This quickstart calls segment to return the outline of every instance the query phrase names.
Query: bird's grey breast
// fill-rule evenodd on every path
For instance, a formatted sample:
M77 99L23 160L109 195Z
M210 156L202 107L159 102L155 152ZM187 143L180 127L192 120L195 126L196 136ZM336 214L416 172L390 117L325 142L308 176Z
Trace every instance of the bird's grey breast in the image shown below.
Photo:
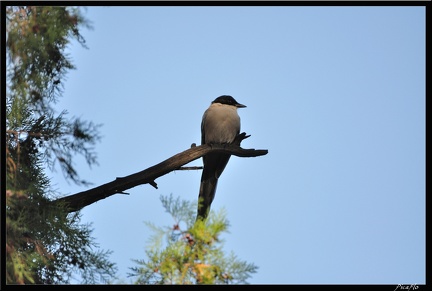
M205 137L205 143L229 143L233 142L236 136L240 130L240 118L237 112L236 107L222 104L213 104L206 110L202 123L202 130Z

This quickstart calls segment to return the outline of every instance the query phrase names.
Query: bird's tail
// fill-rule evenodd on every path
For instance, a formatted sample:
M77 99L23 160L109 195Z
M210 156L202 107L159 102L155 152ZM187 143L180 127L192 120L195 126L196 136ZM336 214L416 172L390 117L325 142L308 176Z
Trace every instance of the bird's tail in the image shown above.
M197 219L204 219L207 217L208 213L210 210L210 206L214 198L217 186L218 179L213 175L205 177L204 172L203 173L200 185L198 205L198 210Z
M201 178L198 205L198 210L197 219L205 219L210 211L210 207L215 195L218 179L222 173L230 158L230 154L209 154L203 157L204 161L204 166Z

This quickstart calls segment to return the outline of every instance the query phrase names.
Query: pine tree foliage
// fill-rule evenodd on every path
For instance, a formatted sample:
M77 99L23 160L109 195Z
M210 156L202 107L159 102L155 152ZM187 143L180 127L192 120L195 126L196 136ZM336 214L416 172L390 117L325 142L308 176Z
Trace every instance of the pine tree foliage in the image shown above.
M158 227L151 223L147 223L154 233L149 242L146 252L147 259L133 260L139 266L131 268L132 272L128 275L137 277L136 284L247 284L247 279L258 269L255 265L238 259L232 252L228 256L224 255L222 233L227 232L229 225L223 210L215 214L212 210L207 220L195 222L196 210L196 204L184 200L174 199L171 194L169 197L160 196L162 203L167 212L172 216L175 222L173 227Z
M53 284L68 283L75 273L79 273L85 283L95 283L107 281L114 275L116 267L106 259L111 252L98 250L91 236L91 229L89 225L81 225L79 212L68 214L61 205L54 206L48 202L54 197L58 196L52 188L45 172L46 167L52 168L58 163L67 178L78 184L87 184L87 181L80 179L72 163L72 158L78 154L83 155L89 165L96 164L96 156L92 148L99 139L98 126L76 118L66 119L67 111L57 114L53 107L62 93L62 84L68 71L74 68L69 57L65 53L65 49L73 38L85 46L84 40L79 32L79 28L87 25L78 8L54 6L7 6L6 11L6 67L6 203L6 284Z
M71 39L75 39L79 43L85 47L85 42L79 31L80 26L90 27L77 8L63 7L43 7L37 6L17 7L11 6L6 8L7 86L7 100L6 107L8 140L15 139L15 141L30 136L31 142L37 144L39 153L43 151L45 162L52 168L57 162L67 177L79 184L88 184L86 180L80 180L78 174L73 166L72 159L77 153L83 155L89 165L97 164L93 146L100 138L98 131L98 125L76 118L66 119L67 111L56 114L53 105L57 102L63 91L63 82L68 71L75 68L70 59L64 52Z

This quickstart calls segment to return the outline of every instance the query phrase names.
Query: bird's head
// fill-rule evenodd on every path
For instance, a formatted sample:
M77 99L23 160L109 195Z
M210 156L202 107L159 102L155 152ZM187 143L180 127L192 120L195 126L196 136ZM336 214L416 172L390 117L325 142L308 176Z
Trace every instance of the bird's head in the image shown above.
M238 108L245 108L246 106L246 105L241 104L236 101L232 96L228 95L223 95L218 97L211 103L217 103L229 105L234 106Z

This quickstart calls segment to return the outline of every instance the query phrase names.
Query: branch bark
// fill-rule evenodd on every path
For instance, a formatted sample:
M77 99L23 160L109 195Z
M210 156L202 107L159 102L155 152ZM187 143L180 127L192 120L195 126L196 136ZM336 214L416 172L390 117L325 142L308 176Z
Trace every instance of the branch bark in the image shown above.
M208 144L197 146L194 145L189 149L175 155L158 164L139 172L123 177L118 177L113 181L91 189L71 195L52 201L55 205L57 203L66 205L68 212L78 211L84 207L118 193L127 194L123 191L144 184L149 184L156 188L158 187L154 180L174 170L180 170L182 166L211 152L222 152L231 154L240 157L256 157L268 154L268 150L244 149L240 147L240 142L247 137L245 133L241 133L233 144L226 145L214 144L210 145Z

